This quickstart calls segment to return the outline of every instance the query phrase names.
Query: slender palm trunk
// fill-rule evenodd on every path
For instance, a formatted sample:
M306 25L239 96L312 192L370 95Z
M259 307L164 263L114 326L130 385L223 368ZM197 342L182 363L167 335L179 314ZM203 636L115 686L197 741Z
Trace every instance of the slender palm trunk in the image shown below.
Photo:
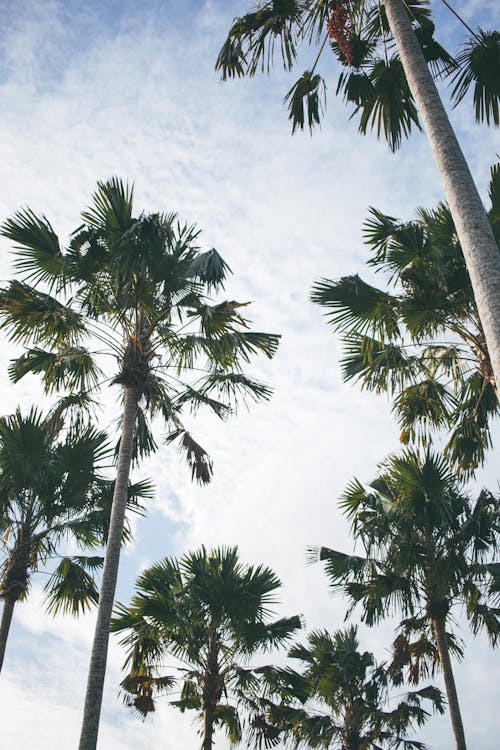
M89 670L79 750L95 750L97 741L108 648L110 623L116 586L126 507L138 402L137 389L126 386L125 391L123 422L117 468L117 472L105 558L94 639Z
M208 639L207 650L207 666L205 676L205 683L203 693L204 727L202 750L212 750L213 744L214 724L217 704L220 698L221 689L218 658L218 641L216 632L212 631Z
M409 86L424 124L439 171L447 200L465 258L485 336L497 388L500 381L500 255L484 208L464 157L414 33L403 0L384 0L388 22L396 43Z
M444 678L452 727L455 738L455 742L456 750L466 750L466 744L463 724L461 715L453 672L450 658L447 638L445 628L445 617L437 617L432 619L432 624L436 638L437 646Z
M204 710L204 730L202 750L212 750L213 746L213 731L215 715L215 709L211 706L206 706Z
M0 624L0 673L2 668L5 654L8 637L14 609L17 600L9 597L4 597L2 617Z

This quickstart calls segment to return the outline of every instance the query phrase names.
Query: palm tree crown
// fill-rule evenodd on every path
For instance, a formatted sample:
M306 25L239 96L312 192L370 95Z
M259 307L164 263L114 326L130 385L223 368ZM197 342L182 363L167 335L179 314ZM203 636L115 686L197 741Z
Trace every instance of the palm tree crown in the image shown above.
M361 557L324 548L312 553L325 561L326 572L332 586L343 591L353 607L362 605L362 618L370 625L398 610L402 615L401 632L396 641L393 667L396 677L408 665L410 678L417 682L439 663L443 670L458 748L465 748L465 743L449 654L461 655L460 648L453 634L446 631L453 606L462 606L475 634L484 628L495 645L500 631L499 610L494 604L498 589L498 564L491 560L498 548L499 520L499 500L484 489L474 503L467 497L446 460L428 452L422 456L412 450L386 460L379 475L366 489L357 479L348 486L341 505L351 522L355 538L362 542L367 556Z
M13 340L30 348L10 366L10 374L15 383L29 372L40 374L47 392L66 390L65 407L90 408L93 395L101 384L112 382L135 389L138 401L135 452L141 457L156 447L150 428L150 417L162 416L170 428L169 440L180 438L195 479L205 484L211 477L211 461L183 427L179 414L187 406L194 410L205 405L222 418L230 414L240 396L261 399L269 398L271 389L243 375L240 364L259 351L272 358L278 345L278 336L250 331L240 309L246 305L231 300L213 305L203 294L223 288L229 268L214 249L201 254L195 243L200 232L193 226L180 225L175 214L132 214L133 191L116 178L99 184L92 207L81 215L85 222L73 234L68 249L64 252L50 222L25 208L4 223L1 232L16 244L15 265L24 280L14 281L0 292L1 325ZM100 354L114 357L118 367L104 376ZM182 376L191 371L198 374L197 383L183 381ZM99 351L85 346L87 340L95 347L101 343Z
M271 358L277 349L279 336L251 331L240 311L244 304L231 300L212 305L206 295L223 287L229 268L214 249L201 254L195 243L199 232L192 226L180 225L174 214L133 214L133 191L116 178L99 183L90 208L82 214L83 224L74 231L68 248L64 253L50 223L27 208L5 222L0 231L17 245L15 265L23 277L0 291L1 326L13 340L28 346L27 352L12 363L9 373L15 382L30 372L40 374L47 391L67 389L59 408L75 410L79 422L83 411L91 409L93 392L105 381L119 385L123 399L122 426L118 452L117 473L84 713L80 750L96 750L111 617L118 571L131 461L157 448L149 421L159 415L168 426L167 442L179 439L194 477L200 484L210 481L213 466L206 452L191 436L179 418L182 411L207 406L223 419L245 398L269 399L270 388L243 375L241 365L260 352ZM103 355L110 355L119 365L105 377L97 353L84 344L105 345Z
M242 723L235 701L241 691L254 690L265 667L254 669L244 666L249 658L257 652L269 650L287 642L301 624L298 616L269 621L270 608L275 602L274 593L282 585L271 569L261 566L246 566L240 562L237 548L220 548L208 551L203 547L178 559L167 558L143 572L137 580L137 592L130 607L118 605L116 615L112 621L112 631L126 633L121 643L128 648L128 656L125 665L130 672L122 684L128 695L127 702L144 715L155 710L154 695L170 692L178 684L182 685L180 698L170 702L182 711L195 710L203 723L203 749L211 749L214 727L223 727L232 742L240 742L242 734ZM179 666L167 675L163 674L168 656L177 658Z
M256 74L257 69L271 68L275 48L279 46L285 70L292 68L296 61L300 43L319 45L319 52L311 69L306 71L286 96L294 130L308 122L310 128L319 123L325 86L322 77L315 71L324 49L330 47L342 66L336 90L360 117L359 129L362 134L370 127L384 133L391 149L395 151L414 125L420 127L417 109L427 133L469 272L494 377L500 380L500 256L484 207L434 81L435 76L450 75L454 86L452 98L457 105L472 85L476 116L480 121L499 123L500 79L500 37L498 32L475 31L445 2L467 29L468 41L455 61L435 39L427 0L352 0L271 0L257 5L255 11L235 20L216 63L224 78Z
M342 364L344 380L356 380L369 389L388 392L395 397L393 407L402 429L401 438L403 442L419 441L428 443L432 429L446 428L451 431L446 449L452 461L463 471L471 471L483 462L486 448L491 444L489 422L499 411L496 383L470 280L450 212L446 204L439 204L435 210L418 210L417 220L403 223L373 208L365 227L366 243L374 253L366 264L389 277L390 292L369 284L357 275L344 277L336 281L324 279L314 285L311 298L326 309L329 322L343 337L346 354ZM489 217L496 239L500 243L500 164L495 164L491 171Z
M422 726L429 714L420 704L427 699L436 711L443 712L441 692L431 686L415 691L411 691L390 706L391 673L386 664L376 664L373 654L360 651L356 627L351 627L331 634L325 630L318 630L308 634L307 645L295 644L289 652L289 656L304 663L304 669L300 674L290 670L282 670L280 683L271 700L267 698L253 703L258 712L253 718L254 734L258 745L270 746L272 740L278 743L281 738L289 741L292 746L344 750L366 750L380 748L424 748L423 743L408 739L407 735L415 725Z
M59 558L58 565L47 582L48 609L54 613L63 610L78 614L97 602L98 594L93 575L103 564L100 556L61 556L57 553L65 541L72 540L82 549L100 547L106 540L114 483L102 474L103 463L109 456L109 446L103 433L92 427L64 432L62 420L44 416L33 408L26 417L18 410L14 415L0 419L0 532L2 539L0 562L0 595L4 602L4 620L0 635L1 649L0 664L3 659L10 624L7 620L17 602L28 597L32 575L50 560ZM141 483L129 488L129 508L139 511L138 498L149 496L149 483ZM125 539L130 531L125 527Z
M359 132L365 134L368 129L375 129L378 136L383 134L392 150L396 150L413 127L420 128L415 102L410 91L387 17L385 7L375 0L333 0L316 1L274 0L258 4L255 10L235 19L217 59L216 70L220 70L224 80L232 77L253 76L259 71L269 70L273 64L275 50L279 49L282 63L286 71L292 69L296 63L301 45L315 45L319 50L312 67L306 70L285 96L293 131L308 126L311 130L321 122L326 89L324 78L316 71L324 49L330 50L341 67L335 92L352 108L352 117L359 116ZM406 4L415 34L426 61L435 77L448 77L453 86L452 98L456 107L473 85L476 117L478 121L499 124L500 87L497 80L500 70L500 49L498 32L468 31L470 37L455 59L435 39L435 26L426 0L413 0Z

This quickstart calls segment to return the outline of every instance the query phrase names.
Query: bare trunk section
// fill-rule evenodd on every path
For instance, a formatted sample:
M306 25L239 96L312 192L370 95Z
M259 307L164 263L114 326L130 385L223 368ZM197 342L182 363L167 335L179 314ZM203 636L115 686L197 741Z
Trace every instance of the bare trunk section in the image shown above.
M215 715L215 710L210 706L206 706L204 712L204 732L202 750L212 750L213 746L213 730Z
M396 43L409 86L424 124L439 171L447 200L465 258L487 344L497 390L500 382L500 254L483 205L460 147L414 33L411 22L402 0L384 0L388 22Z
M2 668L6 649L7 642L16 600L8 597L4 597L2 617L0 624L0 673Z
M117 579L128 492L128 485L132 456L138 401L137 389L126 386L125 391L123 421L117 467L117 472L104 565L96 625L88 678L79 750L96 750L105 674L109 637L109 631Z
M207 647L207 663L205 675L205 682L203 692L204 729L203 738L202 750L212 750L213 744L214 725L216 710L222 691L222 681L219 673L218 650L218 640L216 631L212 631L209 637Z
M463 724L461 715L453 672L450 658L446 633L445 628L445 620L442 616L438 618L432 618L432 624L436 638L437 646L444 678L452 727L455 739L455 744L456 750L466 750L466 744Z

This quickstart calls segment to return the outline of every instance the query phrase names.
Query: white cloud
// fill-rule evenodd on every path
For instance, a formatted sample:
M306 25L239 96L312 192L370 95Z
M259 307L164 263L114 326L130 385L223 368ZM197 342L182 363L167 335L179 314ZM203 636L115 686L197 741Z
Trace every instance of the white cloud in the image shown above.
M158 488L154 515L138 523L136 545L123 555L119 599L126 600L139 569L163 554L181 553L198 544L239 544L244 561L271 564L284 582L282 613L303 612L309 627L342 625L343 601L330 597L320 566L304 566L305 546L316 543L351 550L347 526L337 510L337 499L350 478L371 479L379 461L399 444L388 401L341 383L338 345L317 309L307 301L311 282L320 276L334 277L361 270L365 257L360 229L370 204L407 219L418 205L432 205L443 196L425 137L417 134L395 157L372 137L359 137L342 104L334 99L335 81L330 81L327 116L323 128L312 137L302 133L291 138L281 99L291 85L287 74L221 84L212 70L215 56L229 24L248 4L211 2L192 6L192 19L170 20L169 13L180 13L176 3L131 4L121 9L109 3L106 9L94 7L71 14L64 3L23 3L24 12L11 21L4 46L0 143L4 187L0 208L2 218L26 204L47 215L63 238L78 224L79 211L88 203L97 178L118 174L135 182L138 208L174 210L203 227L202 245L217 247L235 271L227 287L227 297L254 301L248 312L256 327L284 334L274 362L257 362L251 371L275 387L273 400L223 424L206 414L192 420L193 434L213 455L216 474L211 487L194 487L174 448L163 449L137 473L152 476ZM40 609L40 588L35 585L30 602L18 609L0 686L5 718L1 731L6 746L49 748L76 746L93 618L48 620ZM145 726L130 717L116 699L122 653L113 644L108 675L100 747L144 748L163 744L183 750L195 742L190 720L164 708ZM478 640L469 644L467 662L457 671L472 748L493 750L495 706L499 696L485 684L491 669L489 651ZM495 132L475 129L470 114L463 108L453 115L475 174L484 188L496 146ZM4 369L15 348L3 342L0 378L7 399L3 410L40 398L35 379L11 386ZM388 625L380 631L363 631L367 646L383 653L392 633ZM446 718L432 726L428 738L436 748L452 744ZM1 276L9 275L8 244L2 241ZM494 468L486 475L493 488ZM115 395L108 391L108 411Z

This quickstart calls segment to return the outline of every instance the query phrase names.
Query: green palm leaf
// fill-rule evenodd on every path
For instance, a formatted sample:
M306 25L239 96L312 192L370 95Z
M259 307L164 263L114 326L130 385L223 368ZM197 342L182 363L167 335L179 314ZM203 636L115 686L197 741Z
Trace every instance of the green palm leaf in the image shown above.
M85 325L82 316L53 297L38 290L24 283L12 281L8 287L0 291L0 329L5 330L13 341L25 344L30 342L57 345L77 344L85 332Z
M455 84L452 94L455 106L459 104L474 84L473 99L475 109L476 121L485 122L489 125L491 120L496 126L500 124L499 106L500 96L500 33L496 31L490 32L485 32L479 29L477 35L469 40L464 46L463 50L457 57L458 70L453 77L451 82Z
M314 74L310 71L305 71L303 74L288 92L284 99L284 103L288 105L289 115L289 119L292 123L292 135L297 128L303 131L307 116L307 124L311 133L315 126L320 124L324 110L326 86L322 77L318 74Z
M92 605L97 604L99 593L94 577L88 573L87 569L93 570L102 568L103 558L92 557L87 560L81 557L77 558L64 557L50 577L45 587L47 595L47 611L54 616L61 612L70 613L75 616L85 613Z
M223 547L208 551L203 547L179 558L166 558L143 572L137 580L136 593L129 608L118 604L111 628L122 635L121 643L127 648L126 668L131 671L121 685L127 693L126 701L143 715L155 709L155 697L169 693L174 684L181 685L180 699L170 700L170 704L182 711L195 711L210 734L204 734L204 740L217 728L224 728L231 741L240 742L244 726L241 712L251 710L261 686L278 683L277 670L272 667L251 668L243 665L249 656L287 642L301 625L299 617L282 618L276 621L267 621L266 612L275 592L282 584L269 568L262 566L247 566L240 562L237 547ZM180 660L179 668L163 684L160 669L169 655ZM289 689L293 682L293 676L285 671L281 680Z
M387 63L384 59L375 60L372 64L368 74L372 88L368 97L356 106L353 116L360 113L359 132L364 135L369 127L375 130L378 138L383 133L392 151L397 150L401 143L403 137L409 136L413 125L420 129L416 107L409 89L400 60L396 57L392 57Z
M96 366L92 355L82 347L61 347L57 353L43 350L39 348L28 349L25 354L11 362L8 371L12 382L17 382L28 373L40 374L47 393L67 388L71 391L87 391L93 389L97 384L102 373Z
M58 238L48 220L44 217L38 217L31 209L27 208L18 212L11 218L7 219L0 229L3 235L15 243L18 253L14 264L17 270L24 274L26 280L35 284L40 283L47 283L50 287L60 281L63 270L63 259Z

